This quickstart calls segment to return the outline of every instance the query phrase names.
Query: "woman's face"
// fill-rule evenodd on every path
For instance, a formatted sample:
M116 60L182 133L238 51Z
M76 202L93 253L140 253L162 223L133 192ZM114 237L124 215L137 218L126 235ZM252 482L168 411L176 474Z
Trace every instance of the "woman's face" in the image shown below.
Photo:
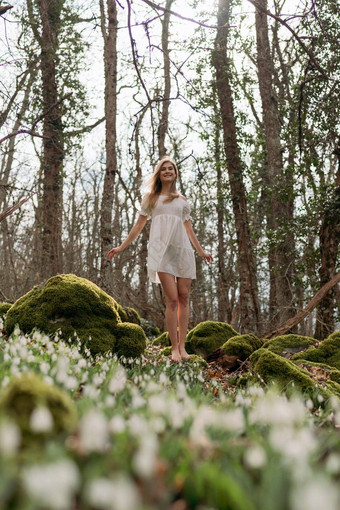
M170 162L164 162L161 168L159 176L162 184L165 183L172 183L176 178L176 171L174 165Z

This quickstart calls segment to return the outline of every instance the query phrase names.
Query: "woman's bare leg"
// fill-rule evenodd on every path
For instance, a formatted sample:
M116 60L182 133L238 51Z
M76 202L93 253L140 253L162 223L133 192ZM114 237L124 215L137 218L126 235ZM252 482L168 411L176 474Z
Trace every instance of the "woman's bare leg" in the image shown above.
M179 335L179 350L180 354L183 359L188 359L189 356L185 349L185 340L186 338L189 320L190 307L189 306L190 288L192 280L187 278L177 278L178 302L178 313Z
M172 349L172 361L181 361L181 355L179 349L177 334L177 321L178 299L178 292L176 282L174 276L170 274L162 272L159 272L158 274L165 296L166 303L165 320L167 329L169 333Z

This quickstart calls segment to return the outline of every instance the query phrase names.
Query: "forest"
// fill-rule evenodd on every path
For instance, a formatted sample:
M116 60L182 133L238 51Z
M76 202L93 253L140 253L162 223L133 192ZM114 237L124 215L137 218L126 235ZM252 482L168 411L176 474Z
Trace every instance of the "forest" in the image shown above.
M142 316L163 327L164 300L158 288L147 282L146 269L147 231L123 254L111 264L106 255L110 248L121 243L137 217L144 184L160 157L168 154L178 162L180 170L180 192L190 200L194 213L194 227L201 244L213 253L214 262L209 266L197 259L197 277L192 290L192 325L208 319L228 322L240 331L269 332L299 314L326 283L334 282L311 313L294 327L299 333L323 338L333 331L339 322L340 289L334 278L339 271L340 208L339 131L339 21L337 1L274 1L271 6L264 0L163 2L141 1L24 1L2 5L1 146L0 199L2 215L0 245L0 291L3 299L13 302L36 284L57 273L74 273L100 285L122 304L134 307ZM3 213L23 199L26 203L4 218Z
M0 0L1 65L0 113L0 510L339 510L340 506L340 122L340 0ZM172 308L172 330L165 318L170 304L165 288L149 281L147 267L150 221L130 246L110 260L108 253L123 242L140 215L148 180L164 155L178 163L177 187L191 205L192 225L203 251L196 253L197 277L191 286L189 327L187 332L188 299ZM192 242L185 217L180 215L180 226ZM174 166L167 160L168 179L175 178Z

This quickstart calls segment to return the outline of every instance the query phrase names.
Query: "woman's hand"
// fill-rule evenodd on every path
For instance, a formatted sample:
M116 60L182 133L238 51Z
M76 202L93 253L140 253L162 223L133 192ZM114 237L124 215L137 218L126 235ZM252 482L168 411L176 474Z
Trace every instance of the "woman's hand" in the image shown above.
M110 260L112 260L114 256L118 253L122 252L124 250L120 247L122 246L118 246L118 247L113 248L109 251L107 255Z
M198 254L207 262L211 262L213 260L212 255L206 252L202 251L202 252Z

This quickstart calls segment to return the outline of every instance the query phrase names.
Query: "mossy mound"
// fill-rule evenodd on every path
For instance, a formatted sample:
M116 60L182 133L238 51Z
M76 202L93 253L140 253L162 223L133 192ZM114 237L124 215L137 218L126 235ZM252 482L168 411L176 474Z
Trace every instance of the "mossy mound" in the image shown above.
M48 434L53 435L65 432L66 433L72 431L75 427L77 423L77 415L75 407L71 399L66 393L56 386L51 386L34 374L30 373L25 373L20 377L12 380L8 386L2 392L0 398L0 412L13 419L21 429L23 435L32 435L30 423L31 414L36 408L41 407L47 408L50 412L53 418L53 425Z
M237 356L238 359L242 361L246 360L253 352L262 347L264 341L251 334L246 334L244 335L238 335L231 338L224 344L221 348L226 355L231 356Z
M120 357L132 358L139 357L144 353L146 346L146 337L143 329L137 324L126 323L116 324L115 332L116 338L115 349L115 353Z
M152 341L152 345L157 346L163 346L168 347L166 346L171 346L171 343L169 333L170 332L166 331L160 335Z
M143 329L148 339L152 338L157 337L161 334L161 330L154 324L150 321L143 318L141 318L141 326Z
M272 352L280 355L284 352L291 354L299 352L299 351L307 348L316 343L318 341L315 339L310 337L292 334L285 335L279 336L265 342L263 346Z
M292 386L292 384L303 392L311 396L316 392L322 394L325 398L329 398L334 391L330 388L322 386L312 379L307 371L300 368L291 361L284 358L264 348L261 348L253 353L250 358L252 365L251 372L259 377L266 383L275 382L281 390Z
M340 371L329 365L324 363L320 363L303 360L294 360L294 364L306 370L322 380L329 379L340 384Z
M193 363L197 363L199 367L206 368L209 366L206 360L200 356L198 355L193 354L191 355L190 355L188 360L186 360L186 362Z
M1 317L7 314L8 310L12 307L12 303L5 302L1 302L0 305L0 317Z
M159 354L162 356L170 356L172 352L172 347L170 346L166 346L168 347L165 347L159 351Z
M99 354L109 351L116 352L117 348L116 342L119 338L119 353L123 352L121 331L119 327L122 323L121 315L125 317L122 312L123 308L111 297L96 285L84 278L78 277L72 274L56 275L33 289L14 303L6 315L5 328L8 334L12 333L17 323L23 332L29 334L34 328L51 335L55 334L60 329L62 339L73 339L77 333L83 345L87 346L93 355ZM133 341L142 336L146 339L142 328L135 324L126 323L124 338L129 338L126 349L129 357L139 356L141 352L139 339L137 341L135 355L131 353ZM137 335L136 328L141 329Z
M318 347L314 348L311 348L304 352L295 355L291 358L295 360L302 359L315 362L324 363L328 365L332 366L339 370L340 370L340 332L336 332L331 334L328 338L320 343Z
M188 353L193 354L198 354L206 358L211 353L227 342L230 338L239 335L229 324L222 322L206 321L200 323L189 332L186 338L185 346Z
M125 306L120 309L119 308L119 312L122 322L127 322L135 324L141 325L141 319L138 313L134 308L130 307L125 307Z

